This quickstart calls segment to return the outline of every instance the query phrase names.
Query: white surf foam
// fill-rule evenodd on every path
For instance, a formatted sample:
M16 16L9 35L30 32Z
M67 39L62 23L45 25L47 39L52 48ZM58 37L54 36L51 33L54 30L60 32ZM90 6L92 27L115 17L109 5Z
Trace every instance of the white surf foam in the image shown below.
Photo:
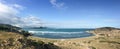
M63 34L70 34L81 33L85 33L83 32L60 32L48 31L29 31L29 32L34 34L35 33L52 33Z

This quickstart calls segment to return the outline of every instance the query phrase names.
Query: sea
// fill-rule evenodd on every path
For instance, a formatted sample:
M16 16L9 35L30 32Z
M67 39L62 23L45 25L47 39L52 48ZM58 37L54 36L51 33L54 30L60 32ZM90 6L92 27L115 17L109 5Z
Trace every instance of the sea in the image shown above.
M76 38L81 38L86 37L93 36L93 34L86 31L90 31L95 29L85 28L26 28L23 30L25 30L33 34L33 36L45 38L59 39L63 39Z

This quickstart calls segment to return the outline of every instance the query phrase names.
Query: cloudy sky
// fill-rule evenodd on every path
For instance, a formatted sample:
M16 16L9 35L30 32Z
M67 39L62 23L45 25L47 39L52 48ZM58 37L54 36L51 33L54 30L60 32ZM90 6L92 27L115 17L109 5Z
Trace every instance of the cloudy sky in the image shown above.
M17 26L23 26L21 27L28 26L32 26L34 27L39 26L43 25L41 26L57 27L74 28L90 28L103 27L108 26L115 27L119 27L120 29L120 0L0 0L0 23L11 24Z

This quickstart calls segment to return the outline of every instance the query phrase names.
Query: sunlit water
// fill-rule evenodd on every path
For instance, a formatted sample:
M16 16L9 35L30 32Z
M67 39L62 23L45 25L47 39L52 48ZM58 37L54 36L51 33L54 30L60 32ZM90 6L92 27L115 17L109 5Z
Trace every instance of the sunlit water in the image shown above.
M85 31L95 30L93 29L88 29L74 28L75 29L71 28L46 28L42 29L40 28L34 29L36 28L32 29L34 28L30 29L31 28L27 29L24 30L26 30L33 34L33 36L41 37L46 38L60 39L73 38L79 38L92 36L94 35Z

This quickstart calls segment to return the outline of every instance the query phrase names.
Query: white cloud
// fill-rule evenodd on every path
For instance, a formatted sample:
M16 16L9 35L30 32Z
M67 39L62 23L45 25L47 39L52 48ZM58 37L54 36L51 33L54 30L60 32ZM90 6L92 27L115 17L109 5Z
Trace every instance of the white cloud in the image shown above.
M65 5L66 4L62 2L58 2L57 0L50 0L50 2L53 6L53 7L62 9L60 8L66 8Z
M0 23L9 24L17 26L22 26L20 27L29 26L40 26L40 19L34 16L20 17L19 17L16 15L20 13L19 7L20 8L21 8L23 7L17 4L14 4L8 5L0 2ZM12 5L12 6L11 7L11 5Z
M13 15L18 13L17 9L14 8L6 5L7 4L0 3L0 14L4 13L8 14L12 14Z
M21 20L23 23L19 25L24 25L22 27L26 26L27 27L37 27L41 26L41 21L38 17L34 16L29 16L21 18Z
M10 6L14 6L12 7L23 10L25 7L22 6L17 4L13 4Z
M14 21L14 22L12 21L17 19L19 18L15 16L17 15L16 14L20 12L16 9L12 7L7 5L0 2L0 23L9 23L7 24L11 23L17 23Z

